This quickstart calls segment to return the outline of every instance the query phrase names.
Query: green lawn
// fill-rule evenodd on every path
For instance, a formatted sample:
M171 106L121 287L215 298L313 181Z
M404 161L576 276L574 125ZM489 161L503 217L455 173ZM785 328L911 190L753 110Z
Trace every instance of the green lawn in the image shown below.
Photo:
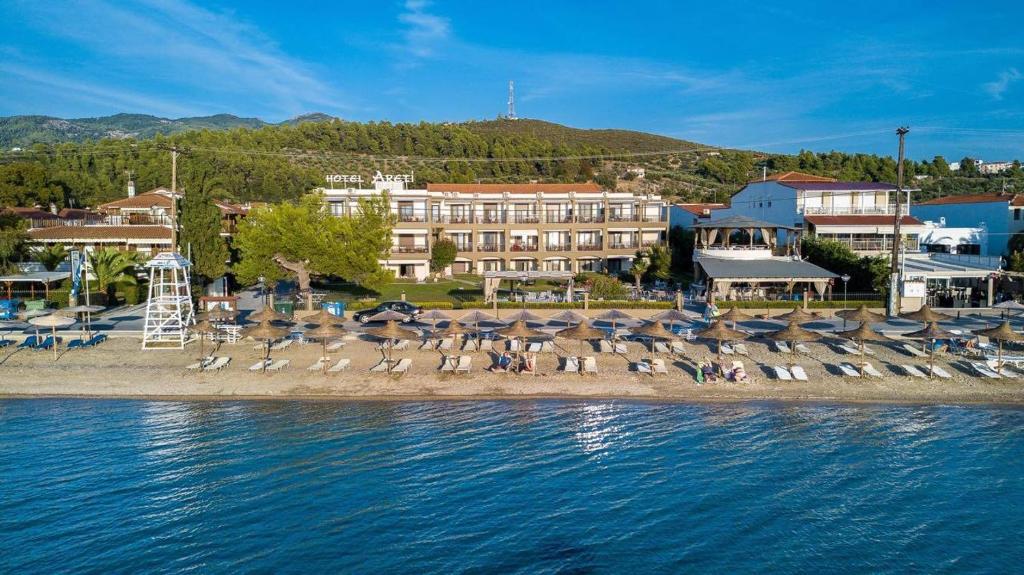
M404 291L407 301L446 301L477 300L482 299L483 295L480 279L476 276L458 276L450 280L446 280L435 282L416 283L415 281L397 280L382 287L380 291L371 291L352 284L330 283L318 287L326 290L337 297L329 299L358 300L364 298L372 298L380 301L389 300L399 300Z

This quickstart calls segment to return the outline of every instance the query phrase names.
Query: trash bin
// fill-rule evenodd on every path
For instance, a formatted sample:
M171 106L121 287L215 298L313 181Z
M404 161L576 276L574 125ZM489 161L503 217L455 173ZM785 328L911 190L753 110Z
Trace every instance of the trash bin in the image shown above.
M294 311L294 302L288 301L274 301L274 310L285 315L292 316Z
M331 302L322 302L322 308L326 310L333 315L340 317L344 317L345 311L345 301L333 301Z

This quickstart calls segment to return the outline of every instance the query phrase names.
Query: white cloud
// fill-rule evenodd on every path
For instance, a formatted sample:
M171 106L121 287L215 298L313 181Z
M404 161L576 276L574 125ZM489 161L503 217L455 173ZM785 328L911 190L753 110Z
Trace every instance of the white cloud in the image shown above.
M1015 68L1010 68L1000 73L996 80L983 84L983 88L993 99L1002 100L1005 93L1010 87L1010 85L1024 78L1020 71Z
M451 34L450 19L427 12L430 3L425 0L407 0L404 4L404 11L398 15L398 20L406 26L403 36L404 40L403 50L416 58L428 58L435 54L438 46L449 38Z

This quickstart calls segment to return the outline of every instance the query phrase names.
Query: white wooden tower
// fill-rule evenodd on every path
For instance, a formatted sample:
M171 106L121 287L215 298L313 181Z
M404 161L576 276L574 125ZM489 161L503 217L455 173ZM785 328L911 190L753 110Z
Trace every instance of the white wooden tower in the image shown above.
M189 272L190 262L180 254L175 252L162 252L145 264L150 269L148 297L146 309L142 349L183 349L188 336L188 326L195 324L194 311L190 289Z

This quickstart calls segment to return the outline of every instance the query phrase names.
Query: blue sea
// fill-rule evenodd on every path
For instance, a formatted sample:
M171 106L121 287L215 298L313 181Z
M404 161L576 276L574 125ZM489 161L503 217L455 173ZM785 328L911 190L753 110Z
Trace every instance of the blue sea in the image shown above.
M922 573L1004 573L1024 570L1024 410L995 407L755 404L686 404L607 401L412 402L163 402L96 400L0 400L0 572L5 573L682 573Z

